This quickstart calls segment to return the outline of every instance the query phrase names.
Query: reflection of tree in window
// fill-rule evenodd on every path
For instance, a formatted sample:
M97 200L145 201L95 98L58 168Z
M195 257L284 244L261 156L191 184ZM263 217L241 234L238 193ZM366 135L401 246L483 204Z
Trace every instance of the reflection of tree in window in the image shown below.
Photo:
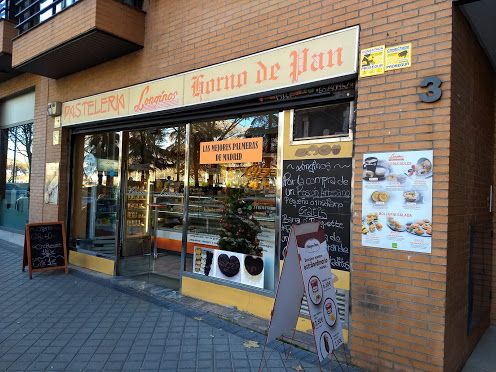
M270 114L256 116L252 118L249 118L250 122L250 128L246 131L245 138L264 137L264 146L263 153L277 153L278 121L278 113L268 113Z
M242 122L243 118L233 118L235 119L212 121L198 122L193 125L190 138L190 159L193 175L195 188L200 186L199 178L200 171L205 171L212 167L209 165L204 165L200 164L200 142L221 141L234 137L240 134L238 126ZM210 187L214 184L213 174L209 173L209 178L208 183Z
M29 183L30 172L32 159L32 124L27 124L18 126L9 129L8 134L8 150L13 158L7 160L12 163L6 166L12 170L7 181L9 183L16 183L16 179L21 178L20 182L25 183Z

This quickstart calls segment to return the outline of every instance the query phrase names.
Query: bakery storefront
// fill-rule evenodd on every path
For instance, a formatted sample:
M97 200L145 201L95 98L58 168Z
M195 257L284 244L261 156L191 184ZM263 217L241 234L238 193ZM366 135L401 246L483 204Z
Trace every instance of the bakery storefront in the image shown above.
M71 263L113 275L123 275L180 289L183 294L219 304L236 306L240 309L265 318L269 318L288 233L291 224L319 220L325 228L345 329L348 322L353 127L359 28L354 27L190 72L63 103L61 122L63 129L71 132L71 193L68 225ZM303 311L298 328L308 330L311 326Z

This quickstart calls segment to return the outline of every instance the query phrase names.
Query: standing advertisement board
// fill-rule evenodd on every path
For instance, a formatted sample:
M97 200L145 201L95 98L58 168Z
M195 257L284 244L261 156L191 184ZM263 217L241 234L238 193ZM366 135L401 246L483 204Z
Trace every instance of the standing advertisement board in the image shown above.
M318 222L314 222L292 226L287 249L287 254L280 279L268 334L267 343L293 330L299 314L303 294L307 296L310 315L317 353L321 362L325 360L334 350L344 344L342 329L336 298L336 292L333 282L325 232Z

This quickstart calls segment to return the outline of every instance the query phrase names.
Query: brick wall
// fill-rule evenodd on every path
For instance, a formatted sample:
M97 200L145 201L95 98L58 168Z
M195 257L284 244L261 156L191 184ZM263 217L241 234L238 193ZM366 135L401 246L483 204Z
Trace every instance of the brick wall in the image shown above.
M446 247L447 227L450 102L451 2L419 1L411 2L387 1L359 11L360 16L371 15L372 20L361 25L361 48L384 44L389 45L407 42L413 42L412 68L387 72L383 75L359 80L355 152L356 156L355 175L361 175L363 154L369 152L434 149L432 255L395 251L361 246L361 177L355 176L355 192L354 229L352 249L352 354L354 363L371 370L442 370L444 361L444 337L447 251ZM419 101L419 84L422 79L433 74L442 80L443 95L440 101L428 104Z
M445 345L447 357L446 364L447 370L456 370L460 368L489 323L489 301L487 296L491 289L491 278L490 274L492 258L490 241L491 219L488 202L489 190L493 181L494 145L494 73L488 60L463 15L458 10L454 12L452 68L452 97L450 143L450 166L448 252L446 323ZM472 262L476 265L474 272L474 319L476 326L467 337L469 246L469 226L471 226L473 246ZM481 302L484 295L486 300Z
M17 34L14 23L10 21L4 20L0 20L0 53L12 54L12 40Z
M199 68L354 25L360 24L360 47L413 42L413 66L407 69L388 72L384 75L360 80L358 86L356 145L356 174L361 174L361 163L364 152L434 149L435 176L434 180L433 247L431 255L392 251L361 246L361 179L356 176L352 264L352 320L351 343L353 363L371 370L442 370L444 366L445 310L448 222L449 143L451 83L450 76L452 16L450 0L306 0L210 1L208 7L199 7L196 0L147 1L145 42L142 50L57 80L40 79L37 83L36 138L36 168L32 182L36 185L37 195L32 200L31 220L61 218L66 215L67 183L62 181L60 207L43 206L42 197L45 161L61 161L61 170L66 168L68 146L51 146L52 123L44 112L47 100L65 101ZM419 103L419 81L433 74L443 79L443 98L434 104ZM10 85L20 85L24 75L10 81ZM0 84L0 96L4 88ZM62 139L68 139L65 131Z

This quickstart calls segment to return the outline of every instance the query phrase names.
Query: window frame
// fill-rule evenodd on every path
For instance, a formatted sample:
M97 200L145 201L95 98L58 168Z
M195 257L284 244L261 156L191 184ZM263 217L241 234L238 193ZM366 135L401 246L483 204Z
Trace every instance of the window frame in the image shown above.
M353 126L355 106L355 101L351 100L346 102L340 102L349 104L349 113L348 134L336 134L324 136L306 137L299 139L294 139L294 123L295 113L298 109L291 110L290 122L289 129L289 145L296 145L317 144L322 143L352 141L353 139ZM328 103L319 107L330 106L338 103ZM315 108L320 106L314 106L308 108Z

